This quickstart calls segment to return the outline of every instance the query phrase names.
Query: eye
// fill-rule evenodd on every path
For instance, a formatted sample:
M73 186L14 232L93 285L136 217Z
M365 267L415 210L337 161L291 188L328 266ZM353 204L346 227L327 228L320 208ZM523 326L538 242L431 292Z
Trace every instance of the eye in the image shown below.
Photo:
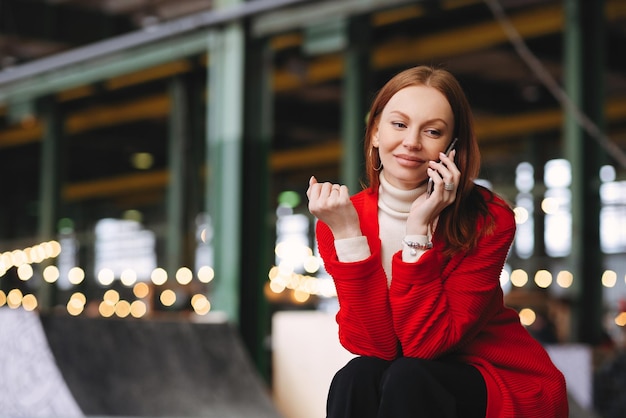
M431 136L436 137L442 136L441 135L441 131L440 131L436 129L426 129L425 132Z
M406 128L406 125L404 123L400 122L394 122L390 123L396 128Z

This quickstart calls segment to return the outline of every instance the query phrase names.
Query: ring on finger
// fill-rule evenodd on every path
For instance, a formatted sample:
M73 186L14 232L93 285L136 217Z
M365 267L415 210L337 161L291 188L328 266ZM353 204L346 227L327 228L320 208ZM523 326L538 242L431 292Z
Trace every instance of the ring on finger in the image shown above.
M454 190L455 186L455 184L453 183L444 183L444 190L449 191L450 191Z

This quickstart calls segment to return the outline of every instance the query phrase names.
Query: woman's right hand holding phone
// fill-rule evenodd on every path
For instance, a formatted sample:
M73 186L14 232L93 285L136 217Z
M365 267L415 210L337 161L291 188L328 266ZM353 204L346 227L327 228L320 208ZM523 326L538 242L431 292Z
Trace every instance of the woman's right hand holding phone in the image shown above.
M449 155L440 154L440 161L431 161L429 164L428 173L434 184L433 192L429 195L426 192L413 202L407 222L407 234L422 235L427 235L428 231L428 226L434 222L439 216L442 211L456 200L456 194L461 175L454 161L456 150L452 150Z
M313 175L309 182L309 186L306 193L309 200L308 208L312 215L313 215L326 224L331 230L335 239L339 239L357 237L362 235L360 228L358 215L351 201L348 188L344 185L334 184L329 182L319 183Z

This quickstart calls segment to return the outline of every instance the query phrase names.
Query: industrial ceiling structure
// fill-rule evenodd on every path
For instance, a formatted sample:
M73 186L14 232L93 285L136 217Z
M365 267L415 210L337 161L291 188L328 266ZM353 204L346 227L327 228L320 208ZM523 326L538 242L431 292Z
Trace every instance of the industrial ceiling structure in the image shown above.
M520 155L534 154L538 162L562 156L563 105L545 83L546 76L562 87L567 71L564 59L566 19L563 0L472 0L378 1L338 0L332 1L302 1L244 18L250 38L268 38L272 50L274 134L271 164L281 188L294 187L316 169L337 165L340 154L341 101L346 72L341 46L329 52L316 52L312 26L328 31L334 17L359 16L367 22L363 33L352 35L351 42L367 51L369 76L367 100L394 73L408 66L425 63L445 67L457 75L466 90L477 119L477 132L482 148L486 175L503 185L513 185L513 168L520 160ZM166 180L167 148L162 138L167 130L167 118L170 107L166 80L177 75L194 78L198 89L203 89L208 57L200 53L178 60L56 92L54 98L65 118L64 131L69 137L63 196L70 202L98 199L125 201L129 205L161 199ZM56 57L71 57L72 51L91 51L135 34L158 33L169 23L205 17L219 9L212 0L0 0L0 95L14 84L11 77ZM32 170L39 157L43 122L16 103L0 103L0 163L3 175L21 180L8 186L8 193L25 209L36 203L39 178ZM603 55L606 67L599 79L587 80L605 92L605 130L618 159L626 146L626 55L622 52L626 39L626 4L620 0L606 0ZM503 27L508 22L539 66L532 69ZM140 170L132 161L143 153L153 158L149 170ZM255 0L245 5L272 4L270 0ZM503 12L499 19L494 12L494 3ZM133 183L142 196L133 192Z

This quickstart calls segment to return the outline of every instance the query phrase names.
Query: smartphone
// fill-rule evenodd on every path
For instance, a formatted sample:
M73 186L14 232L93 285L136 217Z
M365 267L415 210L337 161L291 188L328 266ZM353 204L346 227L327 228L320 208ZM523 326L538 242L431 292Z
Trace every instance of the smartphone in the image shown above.
M453 149L458 139L459 138L454 138L447 147L444 153L447 157ZM432 192L434 187L434 183L432 179L433 178L429 178L427 188L427 195L430 196ZM440 162L440 160L437 161Z

